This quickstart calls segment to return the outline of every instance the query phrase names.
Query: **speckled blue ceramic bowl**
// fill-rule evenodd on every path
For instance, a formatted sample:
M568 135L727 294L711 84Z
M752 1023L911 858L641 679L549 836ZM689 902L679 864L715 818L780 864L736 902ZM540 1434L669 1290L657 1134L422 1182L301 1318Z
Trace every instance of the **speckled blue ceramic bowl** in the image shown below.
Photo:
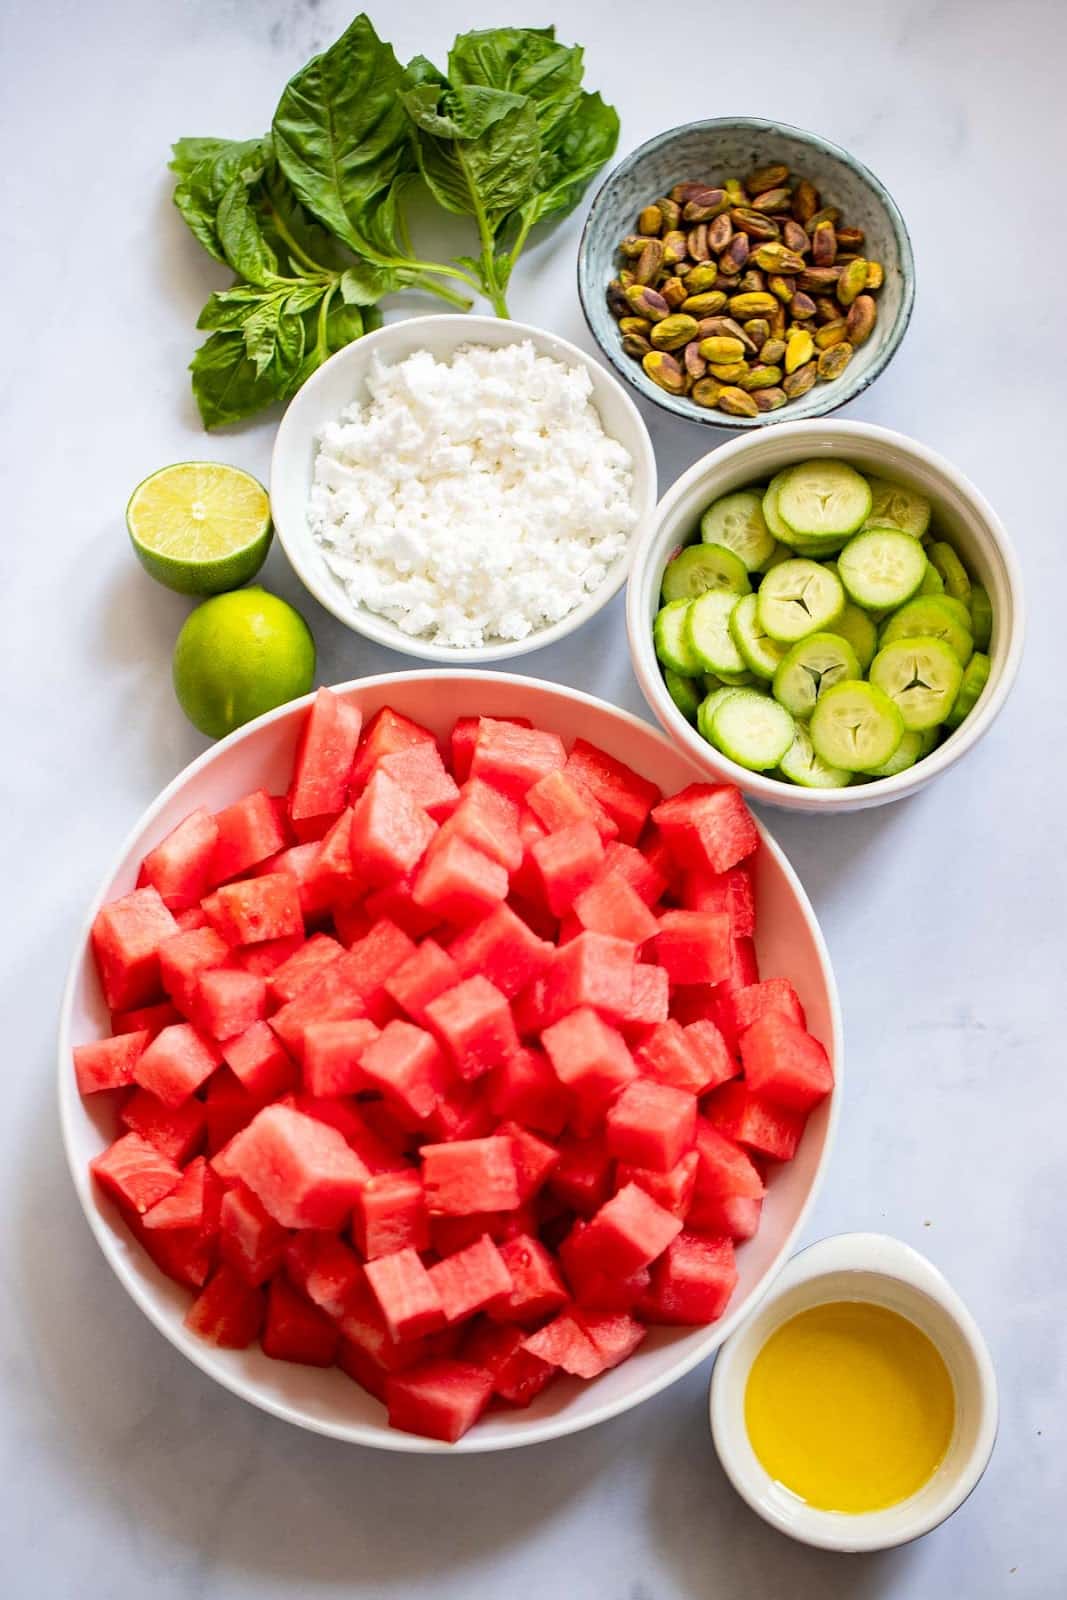
M586 222L578 257L578 287L583 310L594 337L620 375L645 397L682 418L723 429L758 429L779 422L817 418L839 408L867 388L890 361L908 326L914 298L914 263L908 233L899 209L880 181L859 161L832 143L802 129L753 118L723 118L694 123L667 131L638 148L611 173L596 196ZM824 204L838 205L846 225L862 227L866 235L864 254L883 263L886 281L877 294L878 318L872 337L857 350L841 378L816 385L805 396L751 420L700 407L686 397L670 395L647 378L640 364L623 354L617 323L606 303L606 288L621 264L616 251L620 241L635 230L639 211L681 181L705 181L711 184L771 163L784 163L817 186Z

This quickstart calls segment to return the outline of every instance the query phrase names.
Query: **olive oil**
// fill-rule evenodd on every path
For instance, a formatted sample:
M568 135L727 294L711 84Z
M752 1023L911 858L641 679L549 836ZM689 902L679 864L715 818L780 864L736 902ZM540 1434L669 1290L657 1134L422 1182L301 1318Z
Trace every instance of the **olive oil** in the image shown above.
M880 1511L915 1494L934 1474L949 1448L955 1421L955 1392L945 1361L931 1340L910 1320L879 1304L841 1301L814 1306L789 1319L771 1335L754 1360L745 1391L745 1421L753 1449L767 1473L813 1508L852 1514Z

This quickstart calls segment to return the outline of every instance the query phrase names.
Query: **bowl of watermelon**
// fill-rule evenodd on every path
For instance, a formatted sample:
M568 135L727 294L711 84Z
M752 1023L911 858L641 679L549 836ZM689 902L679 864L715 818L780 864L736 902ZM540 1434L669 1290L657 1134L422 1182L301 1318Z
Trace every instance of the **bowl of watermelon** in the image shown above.
M570 689L512 675L458 671L370 677L282 707L224 740L181 773L139 821L90 908L63 999L59 1053L59 1108L71 1174L92 1231L119 1281L158 1329L207 1375L273 1415L345 1441L402 1451L491 1450L541 1442L600 1422L652 1396L711 1354L751 1310L790 1252L827 1162L840 1094L841 1032L834 978L814 913L786 858L731 786L706 784L694 762L643 721Z

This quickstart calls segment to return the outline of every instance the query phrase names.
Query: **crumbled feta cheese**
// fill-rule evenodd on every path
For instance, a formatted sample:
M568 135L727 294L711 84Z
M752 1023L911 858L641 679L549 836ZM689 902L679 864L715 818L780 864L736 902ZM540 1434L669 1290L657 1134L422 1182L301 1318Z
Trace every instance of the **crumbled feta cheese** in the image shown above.
M320 434L309 506L311 531L351 600L393 621L406 633L450 646L476 646L491 640L520 640L567 615L599 584L623 551L636 518L631 502L632 460L623 446L607 436L592 402L588 371L537 354L529 341L500 348L467 346L446 364L424 350L391 367L376 358L368 381L369 403L351 405Z

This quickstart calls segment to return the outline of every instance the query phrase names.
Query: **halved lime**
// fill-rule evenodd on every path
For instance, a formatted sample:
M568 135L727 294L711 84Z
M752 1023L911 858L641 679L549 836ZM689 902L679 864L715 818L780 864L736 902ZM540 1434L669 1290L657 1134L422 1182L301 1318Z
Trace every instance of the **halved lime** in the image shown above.
M179 593L206 596L238 588L257 574L266 557L272 537L268 491L252 475L226 464L214 462L186 462L164 467L142 481L132 494L125 513L132 545L145 570L158 582Z

